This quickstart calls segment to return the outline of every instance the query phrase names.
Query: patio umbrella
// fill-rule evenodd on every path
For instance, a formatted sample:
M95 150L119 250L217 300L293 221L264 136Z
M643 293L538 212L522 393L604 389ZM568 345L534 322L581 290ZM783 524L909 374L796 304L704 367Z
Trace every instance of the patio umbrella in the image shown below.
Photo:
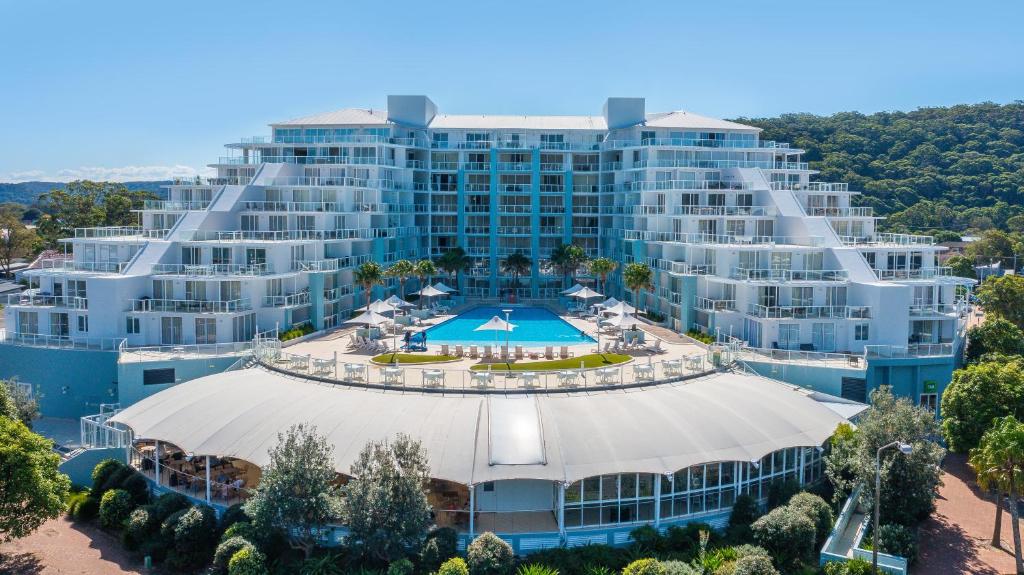
M607 324L622 329L631 328L641 324L642 322L633 316L626 314L618 315L607 321Z
M401 299L397 295L392 295L386 300L383 301L395 308L406 308L415 307L415 304L410 303L405 301Z
M474 331L495 331L495 340L497 343L498 332L501 331L507 334L514 330L518 325L506 321L495 315L489 321L474 329Z
M609 297L608 299L601 303L596 305L603 308L611 308L621 303L617 299L613 297Z
M441 282L437 282L432 286L436 289L450 295L451 294L456 292L459 290L452 288Z
M389 303L379 299L359 309L365 310L379 314L397 312L397 308Z
M567 295L571 295L580 290L584 288L581 284L577 283L575 285L561 292L562 294Z
M344 322L345 323L363 324L370 327L378 326L382 324L387 323L389 319L373 311L365 311L365 312Z
M596 298L604 296L588 287L582 287L581 289L574 292L569 296L585 300Z
M615 305L611 307L604 310L603 313L607 314L622 315L627 315L635 312L637 309L625 302L620 302Z
M426 298L448 295L446 293L437 289L430 285L428 285L414 293L422 298Z

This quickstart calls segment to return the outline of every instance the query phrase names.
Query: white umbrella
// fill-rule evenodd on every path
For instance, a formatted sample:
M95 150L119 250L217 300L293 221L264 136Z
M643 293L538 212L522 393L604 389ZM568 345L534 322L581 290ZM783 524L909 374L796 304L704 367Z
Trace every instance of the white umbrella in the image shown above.
M486 331L490 330L499 331L511 331L518 327L517 325L506 321L497 316L493 316L489 321L474 329L474 331Z
M434 297L439 296L446 295L446 293L428 284L427 286L414 293L422 297Z
M379 314L396 312L397 308L389 303L379 299L360 309L366 310L372 312Z
M576 298L585 300L604 296L588 287L584 287L572 293L570 296Z
M433 287L438 290L450 294L458 291L456 288L452 288L441 282L438 282L433 285Z
M606 314L625 315L631 314L636 311L636 308L624 302L620 302L602 312Z
M365 311L365 312L343 323L351 323L364 324L368 326L378 326L382 324L387 323L389 319L373 311Z
M596 305L599 307L607 308L611 308L621 303L617 299L613 297L609 297L608 299L601 303Z
M562 294L567 295L571 295L580 290L584 288L581 284L577 283L575 285L561 292Z
M387 300L384 300L384 302L396 308L404 308L415 307L415 304L410 303L405 301L401 299L395 295L391 295Z
M641 324L642 322L633 316L625 314L617 315L606 322L609 325L623 329L634 327Z

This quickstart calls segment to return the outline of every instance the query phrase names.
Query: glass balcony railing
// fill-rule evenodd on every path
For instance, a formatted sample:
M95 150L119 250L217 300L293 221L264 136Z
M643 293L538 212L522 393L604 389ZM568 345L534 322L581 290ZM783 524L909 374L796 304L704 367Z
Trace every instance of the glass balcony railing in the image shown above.
M783 282L815 281L832 282L847 281L849 277L847 270L802 270L780 269L757 269L736 267L732 269L731 278L741 280Z
M140 313L153 312L196 313L231 313L252 310L250 299L246 298L222 301L186 299L161 299L141 298L130 300L132 312Z
M747 310L748 314L759 318L778 319L866 319L870 318L870 308L865 306L773 306L749 304Z
M274 273L271 267L265 263L257 264L155 264L152 271L156 275L171 275L189 277L238 276L253 276L266 275Z

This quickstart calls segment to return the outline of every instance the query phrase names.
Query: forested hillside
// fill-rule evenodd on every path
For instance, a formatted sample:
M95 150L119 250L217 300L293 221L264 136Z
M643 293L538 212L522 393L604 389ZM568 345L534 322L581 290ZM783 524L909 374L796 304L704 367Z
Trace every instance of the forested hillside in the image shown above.
M64 190L68 184L60 182L31 181L18 183L0 183L0 204L7 203L16 203L29 206L36 202L40 195L56 190ZM130 191L150 191L156 193L163 191L160 186L172 183L168 181L136 181L124 183L125 188Z
M938 108L923 108L910 112L886 112L867 115L848 111L827 117L805 114L788 114L775 118L741 119L737 121L763 128L763 139L791 142L795 147L806 149L811 168L822 171L817 180L847 182L865 194L857 200L862 205L874 206L878 213L890 216L885 225L890 229L917 232L940 229L962 232L999 228L1024 231L1024 217L1008 221L1024 212L1024 100L1005 105L989 103Z

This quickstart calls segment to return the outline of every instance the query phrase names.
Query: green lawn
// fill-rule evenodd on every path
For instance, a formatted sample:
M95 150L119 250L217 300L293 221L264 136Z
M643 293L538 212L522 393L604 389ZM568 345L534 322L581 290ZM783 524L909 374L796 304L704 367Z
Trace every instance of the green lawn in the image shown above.
M489 368L493 371L553 371L569 369L578 369L582 361L585 368L599 368L623 363L630 360L632 356L611 353L591 354L564 359L509 363L505 362L475 365L469 369L479 371L485 371Z
M372 358L372 361L379 363L392 364L397 360L400 365L450 361L458 358L450 355L428 354L392 353L387 353Z

